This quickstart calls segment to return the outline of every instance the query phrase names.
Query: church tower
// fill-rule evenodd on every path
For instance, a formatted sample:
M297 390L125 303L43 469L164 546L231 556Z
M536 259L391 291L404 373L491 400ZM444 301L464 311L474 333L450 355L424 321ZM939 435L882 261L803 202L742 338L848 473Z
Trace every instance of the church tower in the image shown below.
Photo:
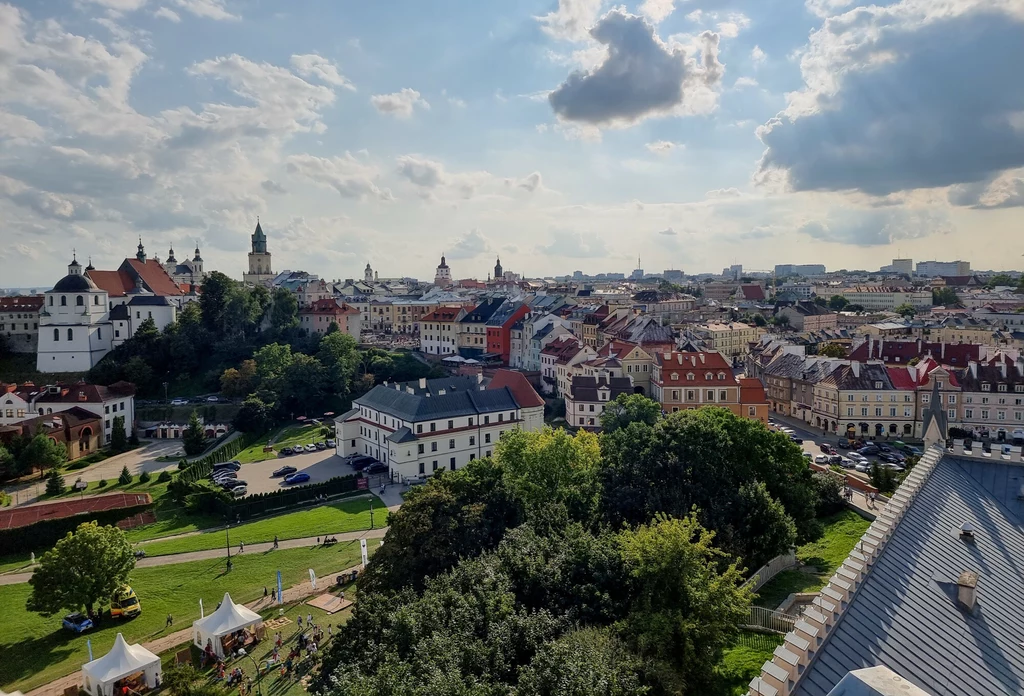
M436 269L434 283L437 287L447 288L452 286L453 282L450 269L446 262L445 256L442 254L440 262Z
M369 283L373 282L375 278L374 273L369 262L368 262L364 270L364 282Z
M243 274L243 282L255 285L265 285L272 281L275 275L271 265L271 255L267 250L267 238L258 219L257 224L254 232L251 237L251 251L248 255L248 272Z
M503 269L500 260L500 256L496 260L496 264L494 268L494 280L497 281L503 279Z

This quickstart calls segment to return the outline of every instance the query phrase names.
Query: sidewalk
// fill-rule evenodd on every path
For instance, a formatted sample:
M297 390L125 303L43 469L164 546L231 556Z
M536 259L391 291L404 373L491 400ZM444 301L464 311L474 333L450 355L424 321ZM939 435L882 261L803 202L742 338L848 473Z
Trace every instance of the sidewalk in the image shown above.
M156 567L203 560L216 559L226 556L226 550L222 548L207 550L143 558L138 561L136 567L141 568ZM329 535L338 539L338 542L351 541L363 538L370 539L381 539L386 535L388 527ZM279 541L279 550L317 546L317 536L296 539ZM13 573L0 576L0 585L7 585L27 583L33 573ZM259 553L273 550L273 542L253 544L245 547L245 553ZM233 546L232 556L237 555L237 546ZM318 538L323 539L324 534Z
M183 644L190 643L192 639L192 628L190 626L150 642L144 643L144 647L157 655ZM73 673L30 691L26 696L62 696L66 688L82 685L82 675L80 670ZM283 595L284 603L291 603L315 594L321 594L328 591L325 582L321 581L318 589L314 590L309 580L284 590ZM259 611L277 603L269 598L262 597L245 605L255 611ZM346 569L326 572L315 571L319 578L328 578L334 575L363 569L360 564Z

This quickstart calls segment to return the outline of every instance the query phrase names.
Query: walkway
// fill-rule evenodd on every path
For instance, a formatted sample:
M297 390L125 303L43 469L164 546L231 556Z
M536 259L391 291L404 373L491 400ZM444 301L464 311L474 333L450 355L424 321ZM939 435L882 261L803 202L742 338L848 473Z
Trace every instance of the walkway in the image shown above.
M224 548L143 558L138 561L136 567L141 568L156 567L203 560L216 559L227 555ZM388 527L376 529L336 534L330 534L341 542L362 539L381 539L386 535ZM279 549L303 548L316 546L322 536L285 540L279 541ZM13 573L0 576L0 585L27 583L33 573ZM273 542L253 544L246 546L244 553L258 553L273 550ZM237 555L237 545L232 550L232 556Z
M185 628L142 645L157 656L181 645L192 642L192 627ZM80 670L30 691L26 696L62 696L66 688L82 685L82 675ZM283 594L284 604L295 602L315 594L321 594L326 591L325 582L321 581L318 588L314 590L309 580L284 590ZM339 574L362 569L361 564L346 569L323 572L314 570L319 578L324 579ZM274 604L273 600L261 597L257 600L247 603L246 606L258 611ZM284 546L284 541L279 545ZM303 540L292 540L297 542Z

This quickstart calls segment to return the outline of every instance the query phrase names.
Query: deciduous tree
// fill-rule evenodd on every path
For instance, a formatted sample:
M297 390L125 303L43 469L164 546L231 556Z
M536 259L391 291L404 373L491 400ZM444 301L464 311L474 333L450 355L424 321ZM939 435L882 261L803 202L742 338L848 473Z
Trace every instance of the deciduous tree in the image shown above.
M661 418L661 404L638 394L621 394L612 402L606 405L600 419L603 432L610 433L627 426L631 423L641 423L652 426Z
M47 616L63 611L76 611L84 607L91 613L97 603L109 597L122 585L126 584L135 565L134 553L122 530L112 526L100 526L95 522L82 523L74 532L69 533L41 557L39 564L29 581L32 590L27 602L27 609Z
M40 433L33 437L21 453L19 460L22 472L26 472L35 469L42 470L56 468L63 464L67 459L66 448L45 435Z

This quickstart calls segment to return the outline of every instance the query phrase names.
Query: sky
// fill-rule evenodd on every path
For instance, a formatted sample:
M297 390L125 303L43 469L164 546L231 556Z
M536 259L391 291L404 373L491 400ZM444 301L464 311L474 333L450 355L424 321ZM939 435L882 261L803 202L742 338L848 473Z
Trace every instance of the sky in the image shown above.
M0 0L0 287L50 286L65 273L73 250L99 268L114 268L142 242L163 260L172 245L180 262L199 244L206 267L240 279L257 217L267 235L275 270L305 270L331 280L360 277L367 262L383 277L431 278L443 252L456 278L485 278L499 255L503 268L530 276L631 271L639 261L646 271L716 272L736 262L751 270L770 270L777 263L823 263L830 269L876 269L895 258L969 260L979 269L1012 269L1024 266L1024 0L910 0L861 6L853 0L655 0L618 4L593 0L375 0L14 0Z

